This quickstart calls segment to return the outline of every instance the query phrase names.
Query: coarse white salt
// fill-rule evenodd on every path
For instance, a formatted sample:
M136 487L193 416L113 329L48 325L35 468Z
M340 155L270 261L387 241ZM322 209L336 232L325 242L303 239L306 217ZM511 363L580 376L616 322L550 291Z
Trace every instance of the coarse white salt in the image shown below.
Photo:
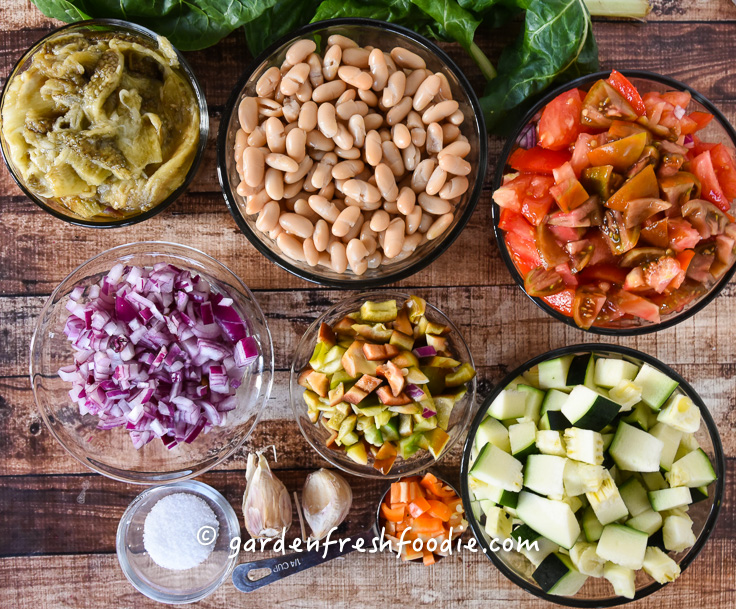
M212 553L219 530L219 525L216 515L206 501L195 495L181 492L169 495L159 500L153 507L145 519L143 535L144 547L153 561L161 567L172 570L185 570L193 568L203 562ZM210 543L200 543L201 540Z

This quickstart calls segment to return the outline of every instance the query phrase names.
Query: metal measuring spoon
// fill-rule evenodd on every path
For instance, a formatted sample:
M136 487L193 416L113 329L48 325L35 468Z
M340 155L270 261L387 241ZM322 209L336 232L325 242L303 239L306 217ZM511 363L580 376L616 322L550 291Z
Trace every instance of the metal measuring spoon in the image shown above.
M390 485L382 495L377 507L373 525L366 531L350 537L350 542L341 549L339 544L329 547L326 553L322 550L315 550L300 552L242 563L235 567L232 576L233 585L241 592L251 592L292 575L320 565L339 557L355 551L355 544L358 539L364 539L364 547L370 548L370 542L380 536L381 526L381 506L390 491ZM269 569L270 573L256 579L251 579L250 574L265 569ZM450 486L459 498L456 488L441 478L437 477L442 484ZM435 560L439 561L443 556L437 555ZM415 559L414 563L422 559Z

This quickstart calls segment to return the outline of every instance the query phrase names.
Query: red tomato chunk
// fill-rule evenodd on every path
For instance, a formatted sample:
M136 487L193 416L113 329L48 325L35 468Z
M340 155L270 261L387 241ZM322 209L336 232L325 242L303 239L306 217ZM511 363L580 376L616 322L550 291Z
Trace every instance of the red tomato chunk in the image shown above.
M647 322L658 323L662 317L677 312L703 294L730 269L736 259L736 224L731 212L736 199L736 154L729 144L701 140L698 133L712 122L713 115L694 108L689 91L642 91L624 75L614 70L608 79L595 82L587 92L575 88L558 95L544 107L535 126L538 144L529 149L518 148L509 156L504 184L494 192L493 199L500 208L499 228L504 232L505 247L524 281L526 291L586 329L590 327Z

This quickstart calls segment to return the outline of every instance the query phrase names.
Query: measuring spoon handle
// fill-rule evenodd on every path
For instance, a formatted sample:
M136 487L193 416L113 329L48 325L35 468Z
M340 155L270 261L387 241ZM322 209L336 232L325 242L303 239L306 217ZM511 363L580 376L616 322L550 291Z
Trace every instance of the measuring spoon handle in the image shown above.
M367 543L374 537L372 529L352 538L340 548L340 544L332 545L328 548L326 553L321 549L295 553L243 563L235 567L232 576L233 585L241 592L251 592L294 574L322 564L353 551L356 540L362 537ZM269 574L254 581L249 578L249 572L265 568L271 569Z

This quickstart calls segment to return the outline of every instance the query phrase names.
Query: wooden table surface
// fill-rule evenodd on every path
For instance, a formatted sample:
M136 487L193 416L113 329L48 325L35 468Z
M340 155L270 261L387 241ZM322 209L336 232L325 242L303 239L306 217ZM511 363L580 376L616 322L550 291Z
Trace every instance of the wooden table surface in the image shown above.
M273 336L277 369L273 391L263 419L245 448L202 479L224 493L238 512L243 491L246 450L275 443L279 450L278 472L290 490L300 489L307 471L326 465L304 441L288 411L286 382L290 354L304 329L340 292L320 289L285 272L261 256L240 233L225 206L216 177L214 143L224 103L248 59L243 33L238 31L213 48L187 56L205 88L211 116L211 135L206 159L188 193L166 211L143 224L111 231L76 228L43 213L18 190L3 164L0 173L0 606L17 609L56 609L148 608L157 605L136 592L125 580L115 556L115 532L121 514L142 488L109 480L86 470L54 441L37 416L28 380L28 345L35 320L48 294L77 264L110 247L136 241L165 240L197 247L229 266L253 290L267 316ZM570 344L595 341L595 337L554 321L531 303L515 285L499 257L490 228L490 175L503 141L490 138L490 165L482 200L461 237L435 264L401 283L440 306L461 328L479 366L481 396L507 371L537 353ZM386 607L396 602L409 606L501 608L509 603L526 609L551 606L512 585L481 555L467 552L447 558L433 568L402 564L389 555L351 555L245 597L228 582L198 606L219 608L268 606L275 603L290 607ZM599 21L594 25L603 67L649 69L684 81L711 99L736 123L736 6L729 0L655 0L647 23ZM674 328L639 338L602 339L636 348L664 360L690 381L708 404L720 429L730 469L736 465L736 310L736 288L732 284L705 310ZM700 556L678 581L635 606L677 608L736 607L736 483L732 474L726 482L726 498L717 528ZM0 5L0 74L3 80L26 47L59 24L43 17L28 0L4 0ZM351 479L356 497L348 528L357 531L367 524L383 484ZM459 47L446 47L480 90L482 78ZM494 58L509 37L480 37L481 46ZM443 461L441 470L457 478L460 453L457 446Z

